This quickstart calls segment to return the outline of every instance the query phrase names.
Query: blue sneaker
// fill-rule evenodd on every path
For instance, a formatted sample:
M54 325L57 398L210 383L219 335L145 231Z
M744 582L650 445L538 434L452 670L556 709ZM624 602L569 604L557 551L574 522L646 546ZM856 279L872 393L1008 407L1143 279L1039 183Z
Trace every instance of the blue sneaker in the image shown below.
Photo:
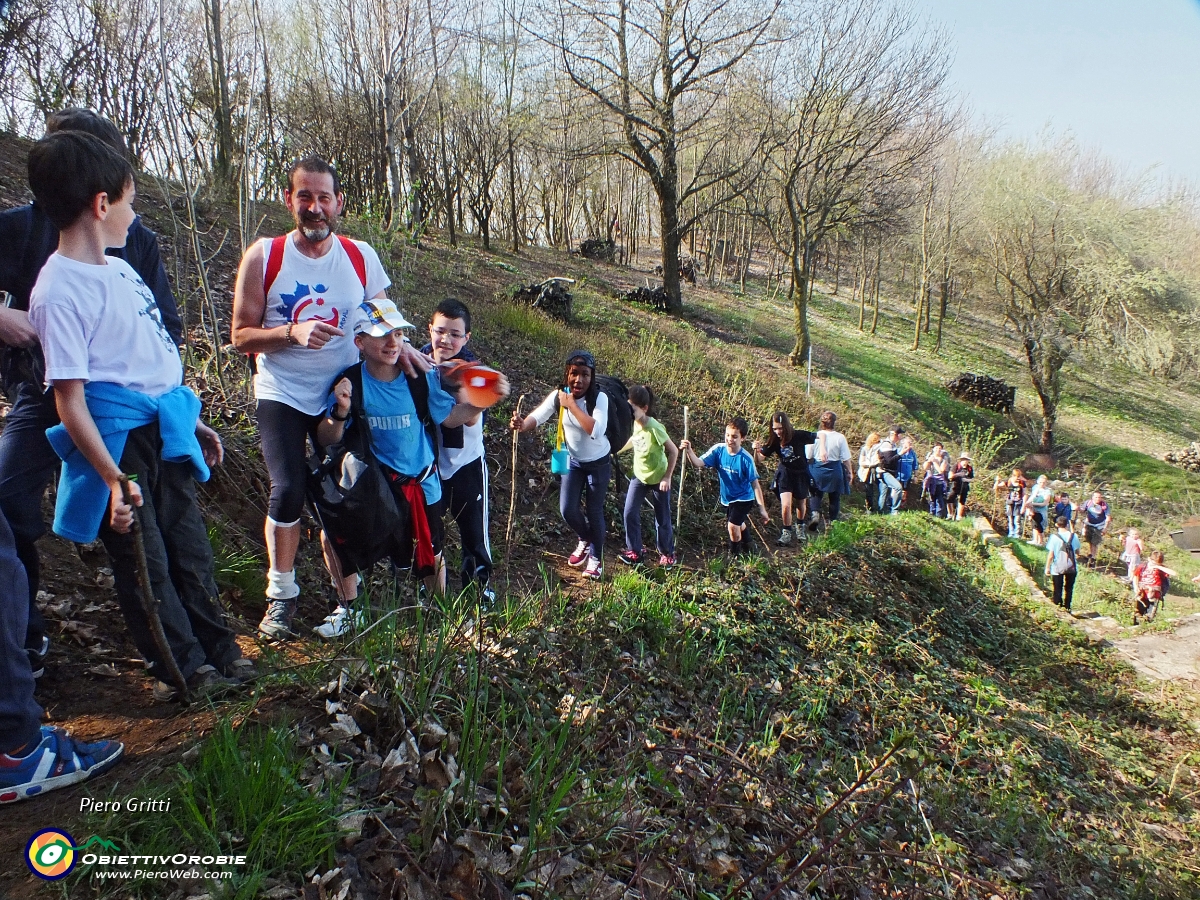
M14 802L48 791L78 783L107 770L119 760L125 749L122 743L114 741L101 741L88 744L73 739L64 730L48 726L41 726L41 742L32 752L20 757L0 753L0 804Z

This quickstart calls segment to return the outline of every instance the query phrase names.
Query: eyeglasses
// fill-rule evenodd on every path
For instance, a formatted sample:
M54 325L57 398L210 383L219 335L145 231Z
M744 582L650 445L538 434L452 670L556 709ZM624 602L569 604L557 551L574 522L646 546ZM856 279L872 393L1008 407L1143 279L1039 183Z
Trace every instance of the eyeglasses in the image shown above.
M447 337L453 340L460 340L466 337L465 333L454 331L442 327L430 328L430 334L436 338Z

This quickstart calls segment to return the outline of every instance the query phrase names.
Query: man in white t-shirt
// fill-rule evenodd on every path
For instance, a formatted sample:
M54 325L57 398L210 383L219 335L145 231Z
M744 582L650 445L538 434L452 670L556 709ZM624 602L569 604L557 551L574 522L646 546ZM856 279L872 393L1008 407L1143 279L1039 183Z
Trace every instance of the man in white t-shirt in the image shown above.
M253 355L256 363L255 386L259 432L271 486L265 534L269 565L266 594L269 604L258 631L265 637L278 640L289 636L299 594L294 570L305 491L306 440L315 436L335 376L359 360L349 319L365 299L383 298L390 281L371 246L335 234L345 202L336 171L326 161L312 155L293 164L284 198L297 227L285 236L257 241L247 250L238 272L233 308L232 341L239 351ZM325 558L344 607L357 596L357 574L342 573L323 536ZM401 362L407 372L428 371L433 365L406 343Z

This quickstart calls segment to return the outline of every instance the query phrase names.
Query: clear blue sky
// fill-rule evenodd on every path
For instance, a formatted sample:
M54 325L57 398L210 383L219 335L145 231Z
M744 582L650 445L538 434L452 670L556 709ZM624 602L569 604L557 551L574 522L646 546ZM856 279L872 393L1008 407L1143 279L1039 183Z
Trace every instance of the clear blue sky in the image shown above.
M1160 174L1184 177L1200 186L1200 0L914 0L915 8L948 31L955 56L950 75L953 88L967 97L975 116L1000 127L1001 136L1034 137L1047 125L1060 132L1068 130L1136 173L1158 164Z

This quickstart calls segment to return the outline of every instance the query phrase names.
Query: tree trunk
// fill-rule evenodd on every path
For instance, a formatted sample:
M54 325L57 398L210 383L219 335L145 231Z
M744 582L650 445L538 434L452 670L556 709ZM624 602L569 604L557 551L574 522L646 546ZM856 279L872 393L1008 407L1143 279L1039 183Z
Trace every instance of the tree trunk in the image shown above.
M678 231L678 211L673 195L670 203L660 195L661 250L663 274L663 286L667 296L668 313L679 314L682 310L681 283L679 269L681 240Z
M1039 452L1049 454L1053 453L1055 440L1054 435L1060 391L1060 371L1065 360L1054 348L1048 349L1039 341L1028 335L1024 342L1025 351L1032 382L1042 407L1043 426L1039 444Z
M815 249L810 243L805 243L799 252L793 251L791 256L792 278L789 290L789 296L793 303L796 340L795 346L789 355L789 363L794 366L803 366L807 358L811 342L807 314L807 309L811 291L812 259Z
M882 255L882 236L881 231L877 236L877 253L873 276L873 315L870 333L875 336L877 329L880 311L880 302Z
M224 53L222 0L210 0L207 4L211 77L213 90L216 145L214 163L214 175L224 185L230 184L233 170L233 131L227 67Z

